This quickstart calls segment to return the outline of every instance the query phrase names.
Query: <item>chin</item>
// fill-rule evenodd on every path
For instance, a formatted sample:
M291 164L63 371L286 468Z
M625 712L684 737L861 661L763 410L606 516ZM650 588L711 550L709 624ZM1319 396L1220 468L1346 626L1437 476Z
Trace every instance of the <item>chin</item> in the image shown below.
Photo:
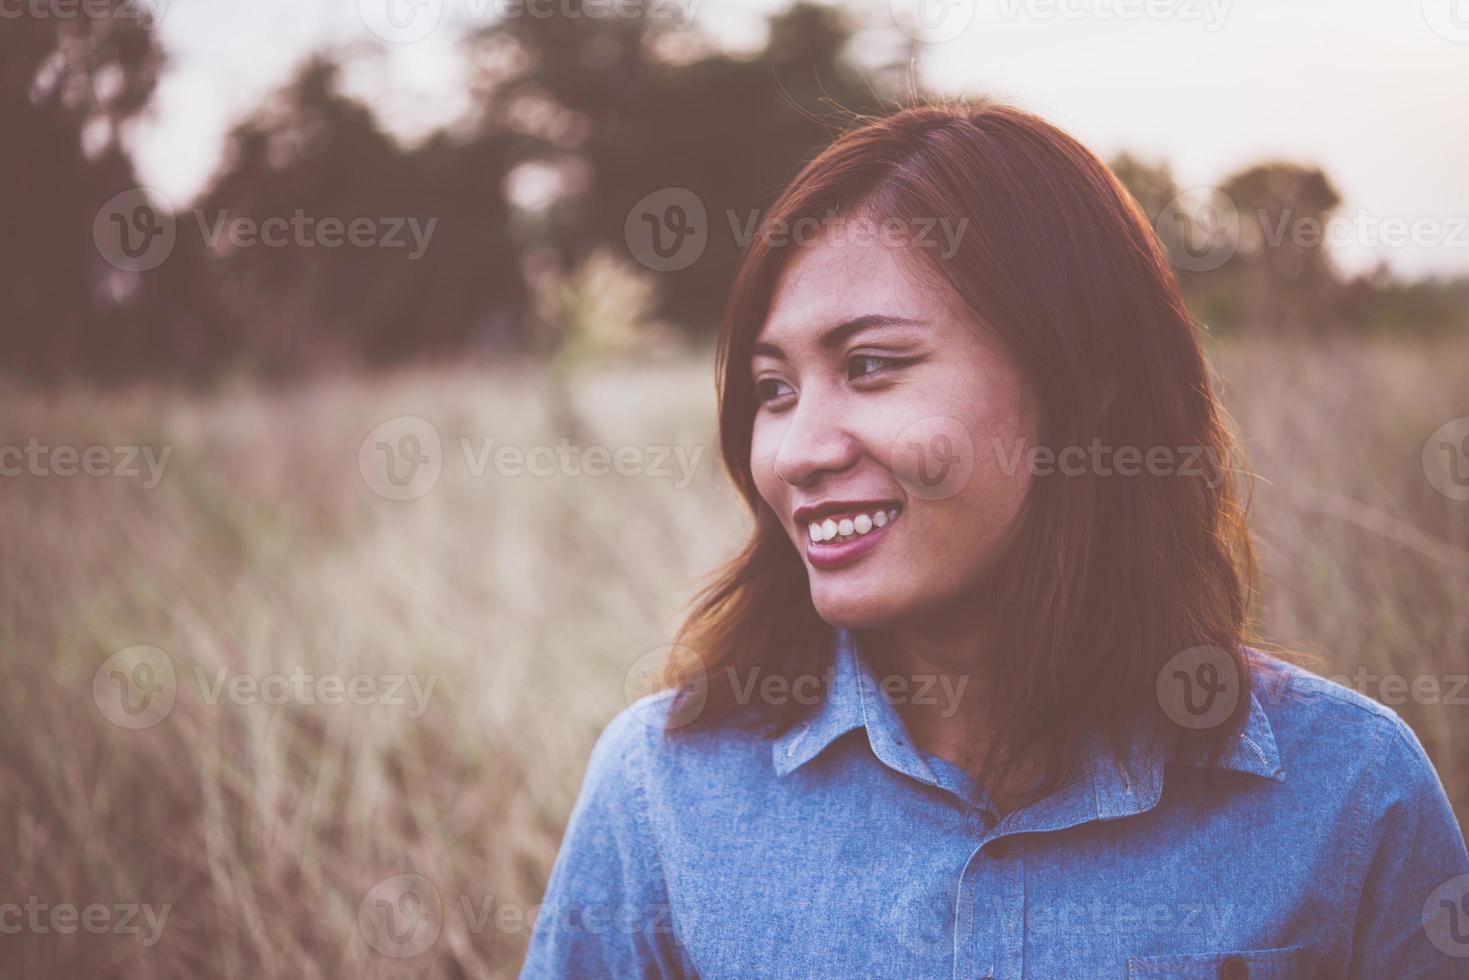
M889 630L911 628L921 629L958 610L972 607L975 592L972 584L966 586L948 576L936 575L924 580L916 580L911 574L879 575L875 566L868 575L853 575L851 570L836 573L808 570L812 603L818 615L832 627L856 630Z
M813 572L811 594L813 605L819 616L832 627L856 630L890 628L910 617L916 612L912 604L896 598L891 591L854 582L821 582L820 577L831 573Z

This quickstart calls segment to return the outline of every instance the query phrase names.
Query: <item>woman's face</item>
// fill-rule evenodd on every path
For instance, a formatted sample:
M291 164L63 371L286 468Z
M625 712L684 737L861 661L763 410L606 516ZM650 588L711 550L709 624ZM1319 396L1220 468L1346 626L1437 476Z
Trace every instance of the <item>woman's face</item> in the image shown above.
M964 314L962 301L936 277L919 275L925 256L904 254L905 246L825 240L798 248L777 285L769 315L756 339L751 366L758 405L754 422L751 461L756 486L806 563L814 607L827 623L846 628L896 628L963 603L1001 544L1030 483L1025 450L1034 444L1033 403L1020 374L997 343Z

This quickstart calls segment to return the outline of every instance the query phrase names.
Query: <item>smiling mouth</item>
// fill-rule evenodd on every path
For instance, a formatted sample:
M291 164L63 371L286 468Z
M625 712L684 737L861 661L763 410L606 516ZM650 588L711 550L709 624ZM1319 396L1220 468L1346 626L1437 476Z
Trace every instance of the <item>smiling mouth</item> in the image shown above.
M832 570L852 564L874 549L887 534L902 512L901 505L872 508L864 511L826 514L821 520L808 522L807 559L814 568L821 570Z
M809 522L807 532L812 543L844 543L867 535L886 526L890 522L896 520L901 508L894 506L862 512L829 515L822 520Z

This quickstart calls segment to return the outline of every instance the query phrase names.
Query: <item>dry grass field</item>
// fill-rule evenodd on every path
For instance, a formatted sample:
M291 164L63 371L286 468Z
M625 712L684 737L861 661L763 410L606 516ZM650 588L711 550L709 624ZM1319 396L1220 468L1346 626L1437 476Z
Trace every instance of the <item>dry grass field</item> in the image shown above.
M203 394L158 388L0 392L0 446L35 448L19 474L0 477L0 660L0 819L4 850L0 902L21 906L26 928L0 937L7 976L448 977L513 976L593 739L626 700L625 679L637 660L669 642L696 581L739 544L746 524L718 463L708 352L639 365L609 365L573 379L570 406L542 368L423 368L372 379L343 374L279 391L241 383ZM1261 611L1265 634L1284 645L1313 652L1408 718L1435 759L1461 818L1469 814L1469 690L1454 684L1469 668L1469 506L1433 489L1420 458L1430 432L1469 409L1469 343L1415 346L1345 339L1323 347L1264 340L1216 348L1227 400L1259 475L1252 506L1267 586ZM389 500L363 471L379 442L427 455L439 478L416 499ZM607 447L610 473L589 476L593 455L532 453L539 476L500 448L556 447L568 417L576 420L579 445ZM367 438L384 419L422 417L442 441L437 468L425 442ZM398 875L421 875L438 905L407 903ZM102 447L87 475L63 448ZM159 700L122 699L130 682Z

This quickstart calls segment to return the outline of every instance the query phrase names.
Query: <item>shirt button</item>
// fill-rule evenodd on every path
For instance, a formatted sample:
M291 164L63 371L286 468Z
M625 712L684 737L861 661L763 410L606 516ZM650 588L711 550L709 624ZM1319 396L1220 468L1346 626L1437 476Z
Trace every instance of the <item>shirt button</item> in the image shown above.
M1218 975L1221 980L1245 980L1249 973L1248 966L1240 956L1228 956L1219 966Z

